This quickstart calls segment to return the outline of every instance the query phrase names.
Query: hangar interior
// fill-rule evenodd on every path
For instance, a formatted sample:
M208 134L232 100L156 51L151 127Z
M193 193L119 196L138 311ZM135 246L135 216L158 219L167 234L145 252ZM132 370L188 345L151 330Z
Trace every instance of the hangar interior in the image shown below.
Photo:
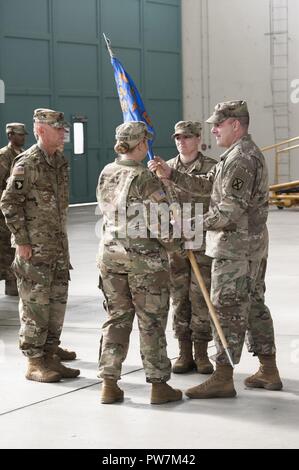
M97 231L98 211L94 201L99 171L113 159L114 128L122 119L112 68L102 37L103 31L110 38L114 51L136 83L156 130L155 153L167 158L174 156L176 149L171 139L174 123L182 119L204 121L211 113L216 102L237 98L247 99L251 118L250 131L260 148L273 147L265 152L271 184L299 180L298 120L299 116L299 32L298 27L299 3L295 0L223 0L52 0L0 0L0 94L0 144L6 146L5 123L13 121L24 122L29 130L26 146L33 145L32 114L34 108L47 107L63 111L71 126L70 138L65 143L65 153L69 161L71 174L68 230L72 266L67 313L62 335L62 345L76 350L78 358L72 365L81 369L80 377L55 384L34 383L24 380L25 362L18 348L18 299L4 295L4 282L0 281L0 449L28 448L103 449L212 449L219 448L282 449L298 448L299 351L298 288L299 282L298 209L296 196L293 208L287 201L279 211L275 202L270 208L268 222L270 245L266 282L266 300L273 317L277 346L277 359L284 387L281 392L244 388L243 379L257 369L257 360L244 348L241 361L235 370L237 399L190 400L185 397L182 402L155 407L149 404L150 387L146 384L139 351L138 329L136 322L132 331L129 353L123 369L121 384L125 392L124 403L105 406L100 404L100 381L97 371L101 325L105 317L102 295L98 289L98 273L96 259L99 241ZM170 384L183 390L206 380L203 375L194 373L172 376ZM204 152L219 159L221 154L205 123L203 139ZM169 317L167 329L168 355L173 360L179 355ZM83 133L83 150L76 152L75 129L78 124ZM214 343L209 344L209 356L215 353ZM296 139L278 147L272 146L288 139Z

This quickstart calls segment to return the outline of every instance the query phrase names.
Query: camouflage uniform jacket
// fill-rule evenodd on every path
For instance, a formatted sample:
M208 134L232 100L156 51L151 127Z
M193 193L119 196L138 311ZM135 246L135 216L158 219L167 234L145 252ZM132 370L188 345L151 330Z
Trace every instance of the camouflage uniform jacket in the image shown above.
M204 155L200 152L198 152L197 158L187 165L183 163L179 155L167 161L167 164L172 168L176 169L182 173L186 173L192 175L206 175L213 167L218 161L214 159ZM199 203L203 204L203 213L206 213L208 211L210 202L210 193L201 194L195 193L186 188L185 189L173 184L177 200L181 204L186 202L195 203ZM202 246L200 250L201 252L205 252L205 237L206 233L204 231L204 237Z
M18 154L15 150L11 145L12 144L9 144L1 149L0 150L0 198L1 200L2 192L5 190L6 186L6 182L10 174L10 170L13 162L15 158Z
M14 162L14 166L1 200L1 208L3 212L8 226L13 235L13 243L18 245L31 244L33 249L33 254L42 262L49 263L56 259L57 255L62 253L65 264L64 269L69 267L69 261L68 244L66 228L66 222L68 206L68 162L59 151L51 158L36 144L17 157Z
M97 197L100 209L103 215L103 226L98 259L98 266L104 265L106 269L120 273L143 273L167 270L168 266L166 250L180 250L179 240L171 240L171 225L169 229L170 233L165 236L160 234L159 218L149 221L149 209L153 213L162 202L168 207L168 201L165 193L158 178L154 175L142 164L132 160L116 158L115 162L107 165L100 175L97 190Z
M268 174L265 160L263 154L252 140L250 135L245 135L235 143L222 155L219 163L205 176L191 177L174 170L171 177L176 184L198 193L203 193L212 189L210 206L209 210L204 216L204 227L207 231L206 244L207 244L206 253L210 257L222 259L243 259L247 257L254 259L265 255L268 243L268 236L266 224L268 213Z

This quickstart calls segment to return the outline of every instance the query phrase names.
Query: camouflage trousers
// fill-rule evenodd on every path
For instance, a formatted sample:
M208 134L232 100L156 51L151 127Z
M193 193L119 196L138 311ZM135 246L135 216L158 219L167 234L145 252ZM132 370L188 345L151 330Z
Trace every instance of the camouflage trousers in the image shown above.
M250 351L255 353L272 354L275 352L273 325L269 310L264 303L264 286L265 264L263 260L250 261L246 260L233 260L213 259L212 266L211 300L215 308L235 364L239 363L244 342L246 330ZM213 326L213 333L217 351L216 358L216 362L223 364L229 364L229 362L215 328Z
M249 352L251 352L255 355L261 354L266 355L272 355L276 353L273 322L269 308L265 304L265 277L267 265L267 258L261 258L263 259L250 260L249 265L250 298L250 307L248 323L248 327L246 335L246 344Z
M209 311L191 266L189 259L176 253L171 253L169 256L171 285L170 283L170 294L171 306L170 310L173 320L173 329L175 333L175 337L181 340L203 341L208 342L212 340L212 334ZM199 252L194 252L198 264L208 290L210 290L211 280L211 269L212 259L204 254Z
M123 274L108 272L101 266L100 286L105 298L105 306L107 313L107 318L102 327L102 336L99 363L99 377L120 380L122 364L126 358L129 346L129 340L135 314L137 315L140 339L140 351L147 382L166 382L170 379L171 364L166 349L167 345L163 323L167 317L169 296L168 285L169 276L167 271L154 273L132 274Z
M11 265L13 261L15 254L15 249L11 247L11 234L6 225L5 220L0 210L0 280L15 280L15 275L11 269Z
M20 300L19 303L19 311L21 327L19 333L19 342L20 348L25 356L33 358L43 356L46 351L53 351L60 343L60 337L63 325L66 307L68 293L69 271L59 269L57 263L51 265L47 264L36 263L33 261L26 261L16 256L13 267L17 277L17 282Z

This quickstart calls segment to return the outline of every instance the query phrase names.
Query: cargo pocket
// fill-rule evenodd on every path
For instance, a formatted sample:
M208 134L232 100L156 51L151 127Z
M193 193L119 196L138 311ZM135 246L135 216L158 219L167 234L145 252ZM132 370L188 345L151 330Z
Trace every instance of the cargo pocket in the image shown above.
M229 307L235 305L239 305L246 301L248 297L249 282L247 270L247 262L238 260L234 261L230 260L213 260L212 272L211 300L215 307Z
M164 288L162 287L158 290L154 289L150 289L150 291L145 293L145 307L146 311L153 313L163 313L166 309L168 310L169 297L169 293L168 288Z
M48 287L50 285L49 270L48 266L42 265L34 265L30 260L26 260L20 257L21 256L16 256L11 266L13 271L16 275L18 277L37 284Z

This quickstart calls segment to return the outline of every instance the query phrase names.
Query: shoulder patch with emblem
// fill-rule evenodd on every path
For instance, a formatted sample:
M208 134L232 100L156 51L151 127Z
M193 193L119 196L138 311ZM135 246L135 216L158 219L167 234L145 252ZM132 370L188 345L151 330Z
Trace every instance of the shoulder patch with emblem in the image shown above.
M14 182L15 189L20 190L23 188L24 182L24 181L19 179L15 179Z
M228 190L238 198L242 198L246 192L249 184L251 180L251 174L246 167L242 166L238 166L237 169L235 166L228 170L227 176L228 180L227 185Z
M244 184L244 180L243 180L240 178L236 177L236 179L235 177L232 183L232 188L236 190L241 190Z

